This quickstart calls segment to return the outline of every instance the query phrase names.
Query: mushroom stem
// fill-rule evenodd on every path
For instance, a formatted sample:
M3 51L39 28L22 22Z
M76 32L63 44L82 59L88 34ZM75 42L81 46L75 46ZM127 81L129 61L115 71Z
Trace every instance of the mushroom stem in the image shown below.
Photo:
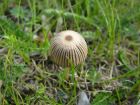
M83 75L84 71L84 66L82 62L79 66L80 71L81 71L80 75Z
M79 72L80 70L79 75L82 76L84 72L84 64L82 63L77 66L76 67L76 68Z
M66 80L69 80L70 78L70 73L72 73L72 78L74 78L74 72L75 66L71 64L71 66L67 67L66 70L67 70L66 73Z
M70 71L70 67L67 67L66 70L66 80L69 80L70 76L69 75Z

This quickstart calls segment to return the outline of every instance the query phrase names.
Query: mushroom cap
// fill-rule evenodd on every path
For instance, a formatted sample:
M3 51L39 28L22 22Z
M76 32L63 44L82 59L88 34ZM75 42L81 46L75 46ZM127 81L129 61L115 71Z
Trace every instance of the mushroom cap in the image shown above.
M88 50L86 41L84 39L80 34L74 31L70 30L65 30L67 31L63 31L56 34L51 40L51 45L50 56L52 61L60 66L64 67L68 67L72 65L76 66L76 65L80 64L85 61L85 59L87 55Z

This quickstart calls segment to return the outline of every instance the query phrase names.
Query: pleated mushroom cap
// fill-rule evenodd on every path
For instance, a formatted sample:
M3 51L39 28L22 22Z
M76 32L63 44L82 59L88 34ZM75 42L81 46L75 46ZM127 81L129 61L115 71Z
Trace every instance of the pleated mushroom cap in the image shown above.
M84 62L87 55L88 50L87 48L87 44L83 37L78 33L74 31L68 30L67 30L56 34L51 40L51 48L50 53L52 61L60 66L64 67L68 67L72 65L72 64L75 65L75 66Z

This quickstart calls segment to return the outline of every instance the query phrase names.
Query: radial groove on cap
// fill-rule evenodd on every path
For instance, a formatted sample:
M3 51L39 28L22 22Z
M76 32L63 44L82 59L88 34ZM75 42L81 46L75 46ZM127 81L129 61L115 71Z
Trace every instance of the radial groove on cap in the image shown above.
M57 64L64 67L71 66L72 64L76 66L77 65L83 62L84 62L85 59L87 55L87 46L86 42L82 36L78 33L74 31L68 30L64 31L63 31L55 35L51 40L51 48L50 53L52 61L53 61Z

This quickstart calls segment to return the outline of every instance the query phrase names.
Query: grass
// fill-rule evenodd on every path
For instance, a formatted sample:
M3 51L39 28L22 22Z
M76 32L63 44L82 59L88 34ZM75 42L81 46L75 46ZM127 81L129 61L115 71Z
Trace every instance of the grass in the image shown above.
M9 0L11 1L5 0L0 2L0 105L30 105L34 104L49 105L75 105L78 99L78 91L84 90L87 94L90 100L91 105L140 105L140 30L140 21L139 23L140 15L140 0L134 0L93 0L46 0L39 1L35 0ZM88 56L84 64L84 70L81 70L80 67L72 68L69 74L70 79L66 80L67 69L59 67L51 62L48 56L50 43L49 36L50 31L53 34L66 29L74 30L82 34L88 45ZM39 43L33 41L33 35L40 34L45 37L45 42Z

